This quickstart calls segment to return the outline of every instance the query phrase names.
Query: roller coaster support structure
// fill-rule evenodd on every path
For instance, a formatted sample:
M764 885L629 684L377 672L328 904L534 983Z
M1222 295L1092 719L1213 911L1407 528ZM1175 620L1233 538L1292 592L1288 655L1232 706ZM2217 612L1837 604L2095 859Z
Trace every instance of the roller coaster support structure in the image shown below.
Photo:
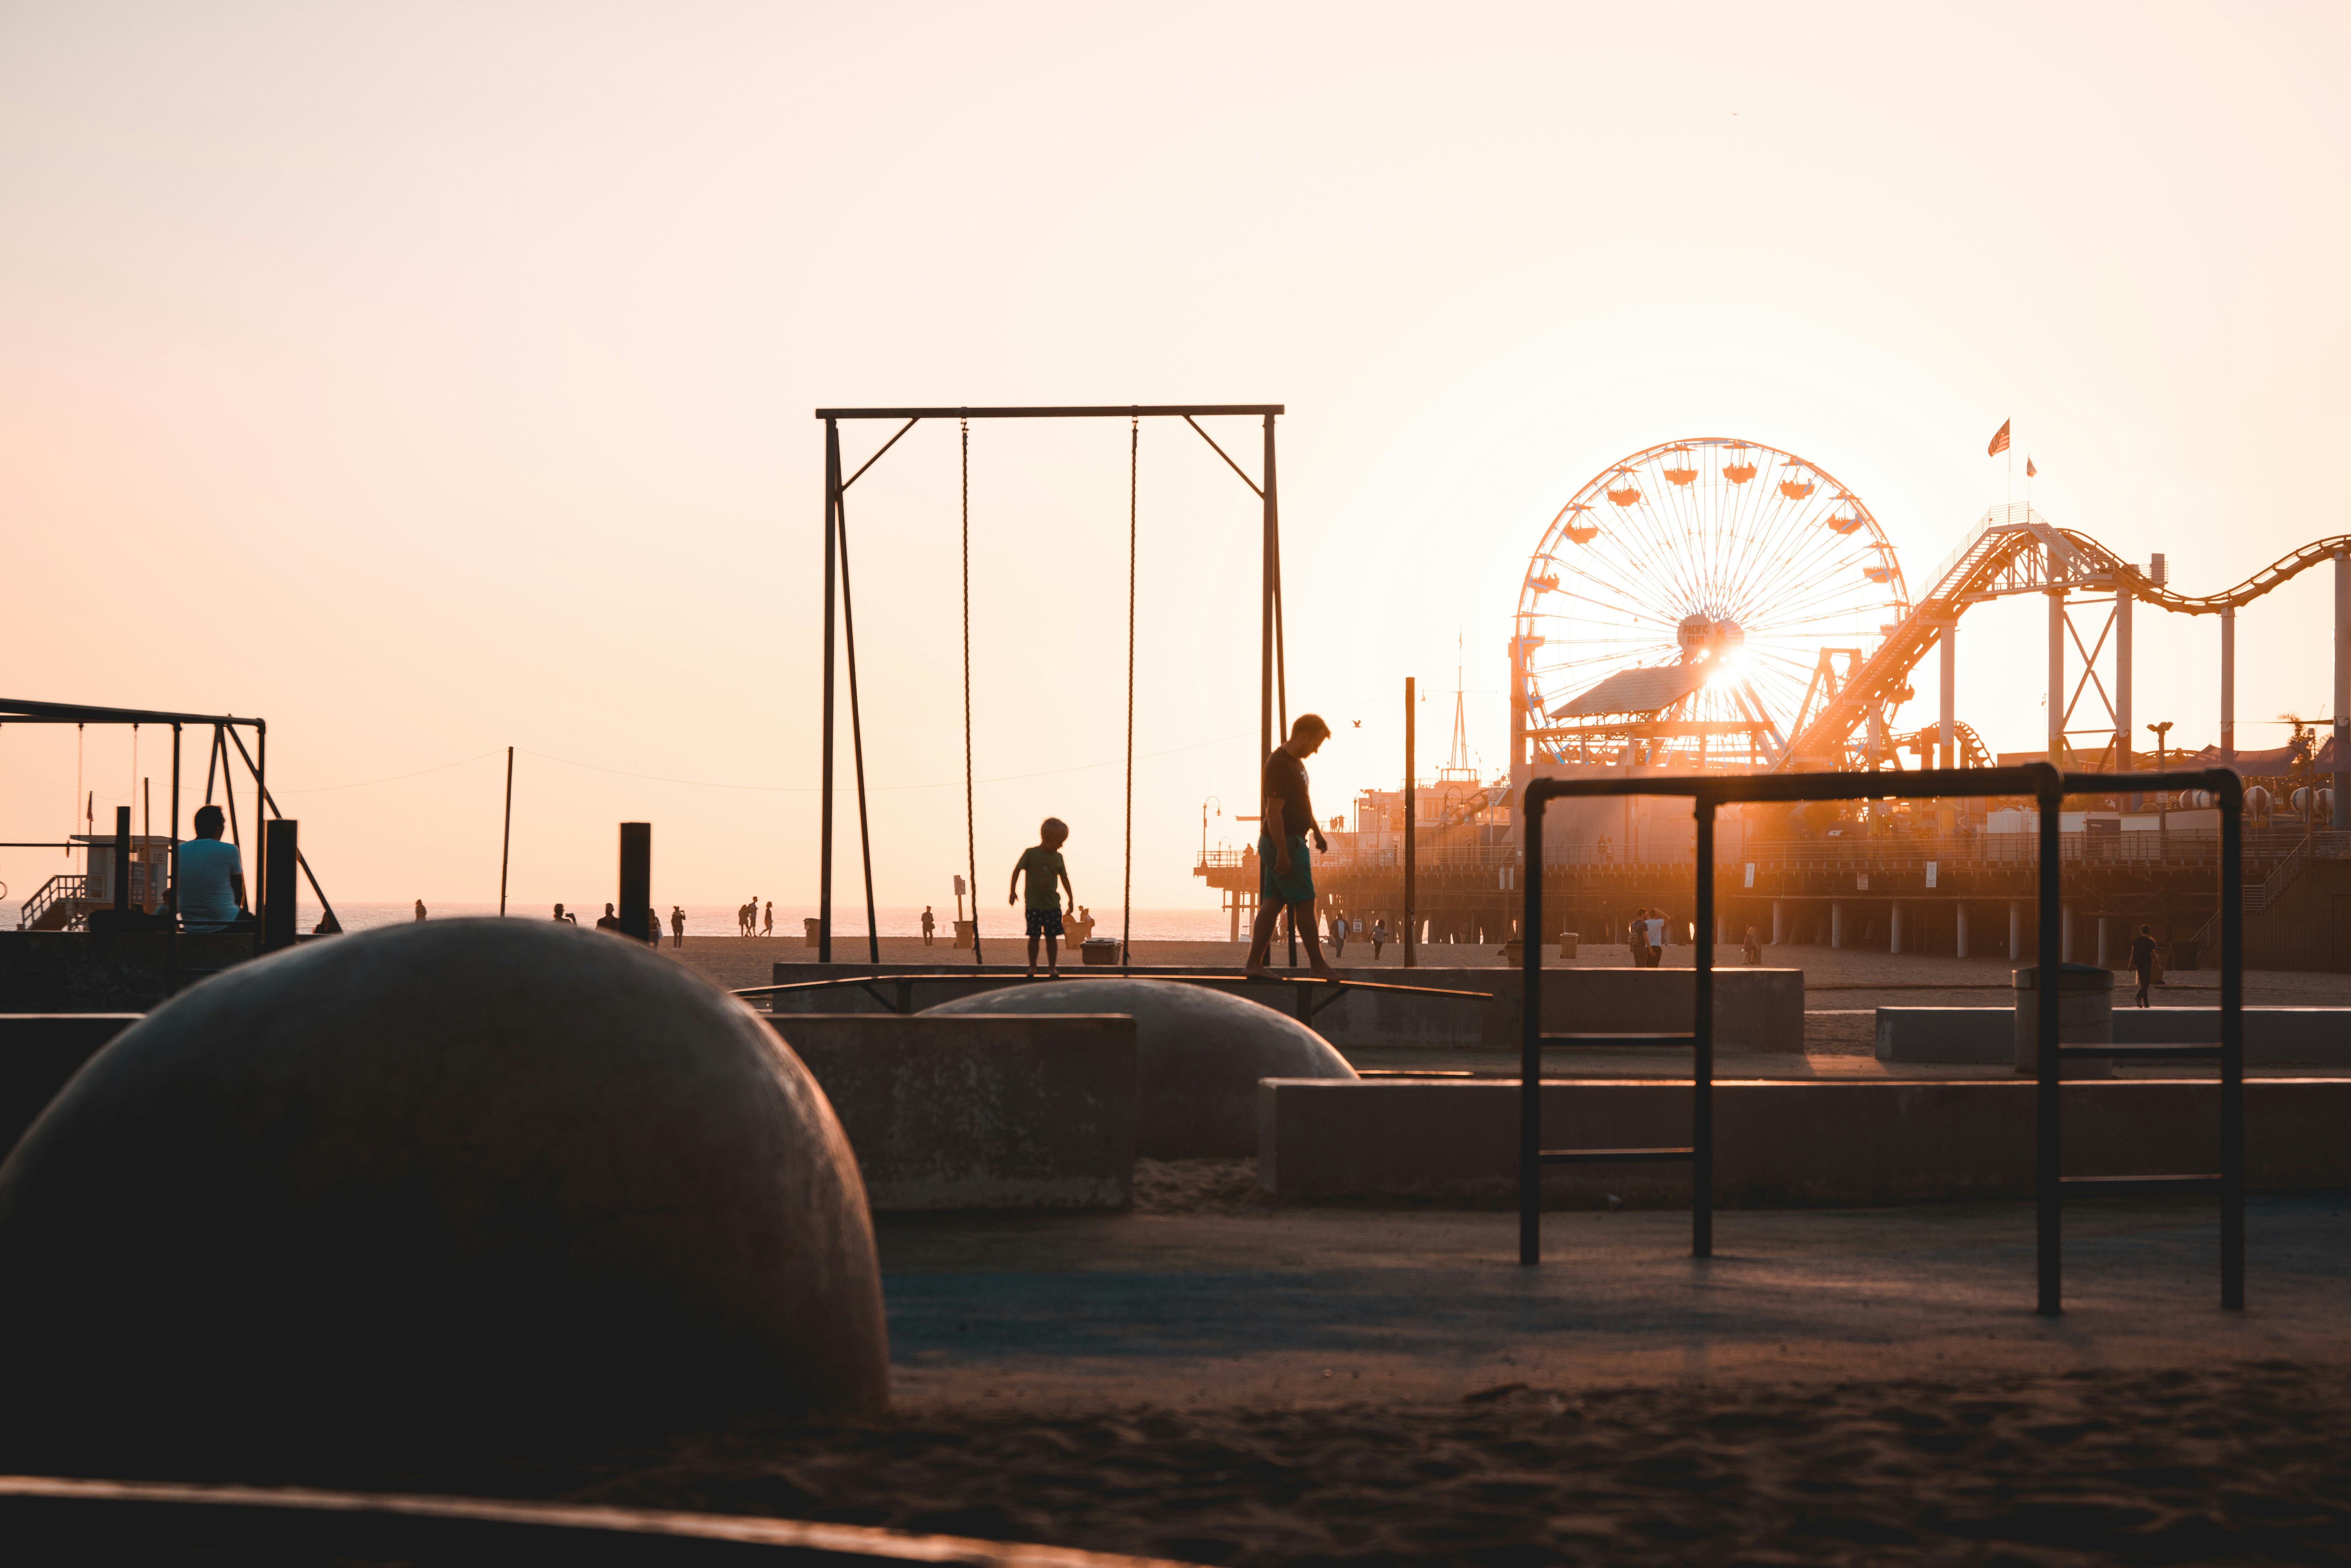
M2218 614L2220 623L2220 750L2224 759L2235 758L2235 622L2237 610L2312 567L2331 560L2335 568L2333 715L2335 795L2351 811L2351 534L2317 540L2288 554L2232 589L2199 598L2172 591L2158 570L2125 560L2087 535L2054 527L2024 506L2007 505L1990 509L1933 574L1912 612L1812 711L1782 755L1775 772L1884 766L1892 755L1873 721L1907 696L1907 676L1932 646L1941 645L1944 692L1940 739L1947 752L1953 739L1956 622L1970 605L2015 594L2042 592L2049 599L2047 746L2053 763L2067 766L2068 720L2086 695L2105 709L2104 727L2069 733L2100 736L2099 750L2117 771L2132 768L2134 603L2141 601L2170 613ZM2073 615L2094 607L2111 607L2102 628L2087 640ZM2111 640L2114 689L2101 682L2096 664ZM2068 691L2066 646L2070 642L2079 654L2083 671Z

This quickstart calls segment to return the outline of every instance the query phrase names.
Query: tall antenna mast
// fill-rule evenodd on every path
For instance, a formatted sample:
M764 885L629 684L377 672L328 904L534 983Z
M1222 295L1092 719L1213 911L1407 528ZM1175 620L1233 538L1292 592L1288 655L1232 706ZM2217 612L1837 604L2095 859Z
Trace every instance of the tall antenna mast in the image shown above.
M1464 710L1462 637L1457 631L1457 677L1456 706L1451 749L1445 774L1447 778L1473 778L1474 774L1470 767L1466 735Z

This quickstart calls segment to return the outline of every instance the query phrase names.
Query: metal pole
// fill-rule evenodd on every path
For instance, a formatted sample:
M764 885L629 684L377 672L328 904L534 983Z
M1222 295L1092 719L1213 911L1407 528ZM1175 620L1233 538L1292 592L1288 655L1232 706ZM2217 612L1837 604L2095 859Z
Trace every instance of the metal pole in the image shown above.
M1692 1254L1698 1258L1711 1257L1713 1232L1713 989L1715 886L1714 876L1716 808L1712 800L1699 799L1693 802L1696 829L1696 878L1694 1008Z
M2241 787L2232 773L2220 779L2221 982L2222 1307L2231 1311L2244 1308L2245 1184L2242 982L2243 942L2243 887L2241 867Z
M836 491L834 512L841 579L841 603L852 732L852 764L858 807L862 877L869 929L869 962L878 967L878 915L873 895L867 792L862 764L862 714L855 653L853 621L853 599L846 530L845 495Z
M176 903L179 849L179 823L178 817L182 767L182 725L177 720L172 723L172 748L166 900L166 972L164 991L167 998L175 993L178 975L177 954L178 919Z
M1541 921L1543 800L1521 800L1523 840L1528 849L1522 933L1520 1077L1519 1111L1520 1260L1523 1267L1541 1262L1540 1205L1541 1196L1541 953L1535 928Z
M130 896L132 809L126 805L115 808L114 860L111 876L112 906L118 915L126 915L131 906Z
M1284 651L1274 416L1267 413L1263 421L1263 502L1267 558L1267 579L1271 609L1272 647L1276 731L1287 738L1290 725L1286 701L1286 659ZM1298 967L1298 937L1294 908L1286 908L1283 916L1289 968ZM1286 830L1277 823L1273 831L1279 836Z
M2346 812L2351 810L2351 795L2346 795L2346 785L2351 785L2351 551L2338 550L2335 557L2335 605L2333 709L2334 770L2332 786L2334 808L2329 827L2340 831L2346 821Z
M2225 607L2220 612L2220 747L2223 761L2233 761L2236 754L2235 737L2235 612L2234 607Z
M820 831L819 963L831 962L831 908L834 789L835 521L840 492L841 459L837 420L827 419L825 435L822 657Z
M257 951L266 951L270 917L269 910L271 865L268 840L266 777L266 723L256 720L256 737L253 768L256 784L256 887L260 899L256 935ZM228 791L233 800L234 789L231 781Z
M2038 790L2039 916L2037 941L2035 1145L2036 1236L2038 1273L2037 1312L2052 1316L2062 1313L2062 1140L2059 1057L2062 959L2060 939L2062 777L2053 766Z
M1405 685L1404 883L1403 964L1407 969L1416 965L1416 807L1415 747L1416 737L1416 678L1406 676Z
M507 749L504 821L502 842L499 916L506 916L507 910L507 887L510 855L512 791L514 771L514 747L510 745Z
M2064 640L2066 632L2064 589L2058 587L2048 588L2046 734L2047 759L2052 767L2063 770L2065 765L2064 732L2065 700L2064 679Z

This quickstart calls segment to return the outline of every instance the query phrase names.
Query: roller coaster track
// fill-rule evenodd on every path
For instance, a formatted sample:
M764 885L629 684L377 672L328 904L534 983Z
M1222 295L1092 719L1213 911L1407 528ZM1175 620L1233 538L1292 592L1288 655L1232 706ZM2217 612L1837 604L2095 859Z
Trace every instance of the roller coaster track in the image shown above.
M1970 605L2007 594L2059 588L2123 591L2137 601L2174 613L2210 614L2249 604L2308 569L2351 549L2351 534L2321 538L2286 555L2231 590L2203 597L2176 593L2085 534L2054 527L2022 505L1991 507L1943 562L1911 611L1866 661L1803 722L1774 770L1867 766L1850 755L1853 734L1874 713L1884 714L1907 695L1907 677L1949 624Z

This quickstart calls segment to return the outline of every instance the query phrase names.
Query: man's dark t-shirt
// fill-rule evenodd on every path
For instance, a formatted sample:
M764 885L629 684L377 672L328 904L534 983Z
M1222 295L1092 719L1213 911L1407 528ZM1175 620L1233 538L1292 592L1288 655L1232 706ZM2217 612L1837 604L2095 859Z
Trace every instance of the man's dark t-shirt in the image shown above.
M2131 946L2131 965L2134 969L2144 972L2152 969L2154 960L2155 944L2149 936L2140 936L2133 939Z
M1266 770L1266 794L1279 794L1282 800L1282 826L1285 836L1305 838L1314 830L1315 821L1311 802L1307 772L1301 758L1278 747L1270 757Z

